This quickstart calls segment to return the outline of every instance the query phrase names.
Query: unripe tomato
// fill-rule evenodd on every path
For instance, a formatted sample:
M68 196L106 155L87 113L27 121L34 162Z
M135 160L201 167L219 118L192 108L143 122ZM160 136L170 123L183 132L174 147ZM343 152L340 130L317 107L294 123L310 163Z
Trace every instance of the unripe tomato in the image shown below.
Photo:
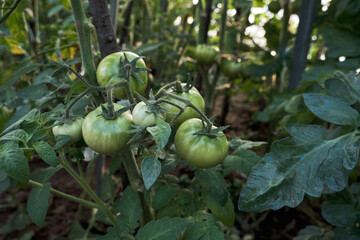
M98 66L97 71L97 80L100 86L105 86L115 84L125 80L125 77L121 76L120 78L120 60L123 61L125 60L124 54L130 62L139 56L137 54L130 52L117 52L107 56L103 59L101 61ZM139 82L134 76L130 76L130 85L131 91L135 91L139 93L143 93L146 89L148 80L147 71L138 71L136 73L142 81L143 83ZM113 93L116 98L122 99L126 98L126 93L124 87L118 87L113 90ZM145 62L140 58L136 63L136 68L146 68Z
M127 111L123 113L115 119L111 120L106 119L102 116L97 116L103 112L100 106L87 115L83 123L82 128L83 136L84 140L89 147L96 152L103 154L115 154L123 150L128 146L127 143L131 138L132 134L123 132L132 129L132 117L130 111ZM120 104L114 103L114 107L115 111L119 110L124 107Z
M195 135L193 134L203 129L203 125L201 119L190 119L181 124L175 135L175 147L180 157L192 165L201 168L209 168L217 165L223 161L228 153L228 142L225 135L220 130L219 134L223 136L219 137L211 137L204 135Z
M195 87L192 87L189 91L185 92L177 92L172 89L167 90L168 92L189 100L190 102L202 112L204 112L205 106L204 100L203 99L201 95ZM196 111L189 107L187 107L185 111L181 114L174 124L175 127L179 127L182 123L188 119L193 118L197 118L200 116L199 115ZM163 106L162 107L176 114L166 114L166 122L170 122L174 119L176 115L180 110L176 107L172 105L165 103L161 105ZM169 97L165 99L170 102L174 103L180 106L181 107L185 107L185 103L182 102L176 99ZM181 84L184 86L187 84L183 83Z
M151 112L148 110L148 106L142 101L143 102L139 102L134 108L132 114L134 124L140 126L145 126L143 127L149 126L155 124L160 121L164 121L166 119L166 115L165 113L161 113L158 115L153 112Z
M238 76L238 75L243 69L243 67L241 63L224 58L221 61L220 68L222 72L223 72L225 76L232 78Z
M216 58L219 53L219 51L215 48L211 46L205 45L198 45L195 49L194 53L193 54L193 58L197 60L202 63L206 64L210 64L214 63Z
M52 131L54 135L54 136L63 135L68 135L72 137L72 138L69 142L69 143L73 143L78 141L82 139L82 126L84 119L80 117L78 118L69 124L65 123L65 124L58 125L54 127L53 127ZM56 123L59 121L55 122Z

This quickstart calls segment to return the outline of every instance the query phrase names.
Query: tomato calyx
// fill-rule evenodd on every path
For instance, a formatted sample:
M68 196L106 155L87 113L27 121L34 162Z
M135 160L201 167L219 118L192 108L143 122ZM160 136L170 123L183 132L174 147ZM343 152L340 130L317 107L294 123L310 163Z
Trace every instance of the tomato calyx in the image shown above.
M188 77L187 82L185 86L183 86L179 80L175 81L175 86L173 87L172 88L173 91L178 93L189 92L190 89L194 86L196 81L196 77L192 78L191 77L188 73Z
M125 53L124 56L124 60L120 60L120 68L119 77L123 77L128 80L130 79L130 76L132 76L138 81L142 84L144 84L144 83L141 79L137 73L137 72L144 71L151 71L151 69L147 68L142 68L136 67L136 62L144 57L140 57L140 56L135 58L131 61L129 61Z
M194 135L203 135L207 136L211 138L221 137L225 135L219 133L230 127L230 125L222 126L214 128L214 121L216 117L216 115L215 115L210 119L209 119L211 124L205 123L203 119L202 121L203 127L204 128L194 133Z
M99 117L101 116L108 120L114 120L118 118L122 114L127 111L131 109L134 105L135 104L132 104L121 109L117 111L114 111L114 108L112 104L111 103L112 107L108 105L109 106L105 106L104 104L101 105L102 113L97 115L97 117Z
M152 89L150 89L149 94L149 99L144 98L144 97L135 91L136 92L134 92L137 97L146 104L147 108L146 112L150 113L154 113L157 116L161 118L162 118L163 113L170 114L174 114L174 113L169 111L161 106L161 103L164 102L162 99L156 100L156 98L153 93Z

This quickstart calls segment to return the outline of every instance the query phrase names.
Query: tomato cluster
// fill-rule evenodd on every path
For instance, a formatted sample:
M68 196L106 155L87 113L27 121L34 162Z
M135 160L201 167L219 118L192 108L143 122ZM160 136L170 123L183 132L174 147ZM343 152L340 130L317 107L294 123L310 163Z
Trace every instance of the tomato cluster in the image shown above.
M190 84L178 84L176 88L172 88L160 89L161 94L157 106L151 92L153 100L149 101L145 99L135 105L131 114L130 110L125 111L124 106L113 102L113 114L111 118L103 112L109 110L110 105L106 104L97 108L88 114L85 119L79 118L67 124L62 124L53 128L54 135L70 135L72 138L71 143L78 141L82 137L87 145L96 152L103 154L116 154L129 147L128 143L132 136L133 124L144 127L154 125L160 121L166 121L173 124L177 131L175 137L175 147L180 156L186 161L192 165L201 168L207 168L212 167L222 162L226 156L228 151L228 143L225 135L220 131L216 136L198 133L205 128L203 121L199 119L201 114L204 110L204 101L198 90ZM126 54L129 65L135 58L137 66L142 69L146 69L145 62L135 54L130 52L120 52L109 55L100 62L97 72L97 77L100 85L105 86L115 84L125 80L122 76L121 63ZM129 79L131 92L142 92L146 88L147 80L147 76L145 71L138 73L142 81L142 85L135 76ZM124 87L114 89L114 95L119 98L124 98L126 95ZM180 109L184 109L183 113L178 116ZM135 66L134 60L132 67ZM192 107L196 107L195 111Z

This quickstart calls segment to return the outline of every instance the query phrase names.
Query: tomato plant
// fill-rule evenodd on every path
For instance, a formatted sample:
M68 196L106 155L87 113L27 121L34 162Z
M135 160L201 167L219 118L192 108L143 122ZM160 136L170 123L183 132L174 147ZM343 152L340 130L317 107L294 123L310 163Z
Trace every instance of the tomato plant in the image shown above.
M184 89L184 92L182 89L178 89L178 90L174 88L168 89L167 92L183 98L190 101L193 105L201 111L203 112L205 107L205 104L203 98L199 92L195 87L191 87L190 89ZM190 108L186 108L184 112L177 118L174 124L174 126L179 127L181 123L182 123L188 119L193 118L199 117L199 115L194 109ZM167 103L165 103L161 106L174 114L166 114L166 122L170 122L175 118L176 114L180 112L179 108L176 107ZM186 103L183 102L174 98L169 97L165 98L165 99L172 103L173 103L181 107L185 107ZM183 82L182 87L184 87L187 85Z
M155 124L160 121L166 119L166 114L164 113L156 113L150 110L146 104L144 103L146 102L140 101L134 108L132 112L132 115L133 121L136 125L141 126L149 126Z
M52 131L54 135L54 136L63 135L67 135L71 136L71 141L70 139L69 143L73 143L78 141L82 139L82 126L84 119L85 118L79 117L69 123L63 123L54 127L53 127ZM59 122L58 121L54 123L56 124Z
M13 113L14 112L5 106L2 106L0 109L0 131L2 131L5 125L9 120L11 117Z
M182 123L176 133L175 138L175 146L178 153L183 159L192 165L201 168L209 168L217 165L223 161L227 155L229 146L226 137L221 130L216 136L210 136L203 134L197 133L203 129L203 124L200 119L192 118L194 119L189 119ZM216 127L211 128L216 130Z
M104 154L115 154L119 152L128 147L127 143L130 139L132 135L128 133L125 133L125 131L131 130L132 118L130 111L127 111L118 116L114 119L107 119L102 116L97 116L102 114L102 108L98 107L87 115L84 120L82 127L83 136L84 140L88 146L96 152ZM124 106L114 103L114 107L115 111L122 109Z
M97 74L97 79L100 86L105 86L114 84L122 82L126 79L126 72L124 68L126 64L131 65L129 82L131 91L135 91L139 93L143 93L147 86L148 79L145 62L136 54L132 52L117 52L107 56L103 59L101 61L98 66L96 76ZM124 87L119 87L114 90L114 96L117 98L122 99L126 98L126 93ZM137 60L135 59L140 58Z

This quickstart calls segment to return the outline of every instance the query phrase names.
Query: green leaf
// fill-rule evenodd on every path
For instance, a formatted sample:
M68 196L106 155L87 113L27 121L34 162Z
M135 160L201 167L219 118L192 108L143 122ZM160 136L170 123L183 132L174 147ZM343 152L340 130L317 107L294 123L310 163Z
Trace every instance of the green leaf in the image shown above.
M55 135L55 139L56 143L53 148L55 150L57 150L62 147L72 139L72 137L68 135L57 135L56 137Z
M152 207L156 210L158 210L164 207L172 201L173 199L177 194L177 190L173 188L168 185L162 185L160 188L156 189L155 195L154 195L152 203Z
M183 236L183 240L221 240L225 239L225 235L224 234L219 228L216 223L216 220L214 216L210 214L202 214L199 216L195 216L195 221L190 224L190 225L185 232Z
M239 139L241 138L233 137L230 142L229 145L230 148L232 149L236 149L240 147L243 149L250 149L256 147L258 147L262 145L267 144L266 142L256 142L245 140Z
M235 213L234 206L229 196L226 203L223 207L213 198L210 192L206 191L207 192L203 192L202 197L208 207L214 215L218 217L223 224L228 227L232 227L234 225L235 221Z
M43 184L44 185L40 188L34 188L31 192L28 198L27 205L27 211L29 216L34 223L39 226L42 227L44 224L45 219L48 206L48 203L50 195L50 185L52 185L48 182Z
M27 121L31 122L34 121L36 122L37 121L40 119L40 111L37 109L32 109L31 111L26 114L14 123L12 124L3 131L2 134L5 134L9 132L14 128L20 125L22 122Z
M0 227L0 235L5 235L14 231L19 230L17 231L22 230L26 228L27 225L28 227L29 220L28 216L24 212L17 210L14 217L9 221L5 224Z
M152 43L147 43L142 45L136 49L135 50L134 52L141 56L142 55L146 55L146 53L149 53L154 51L160 47L165 43L163 42L154 42Z
M8 142L0 146L0 169L4 170L9 176L20 182L21 182L25 183L29 181L30 175L30 170L28 164L27 158L24 155L24 154L23 150L18 147L18 145L13 142Z
M352 57L359 56L360 48L360 40L359 35L355 33L350 31L345 28L336 27L330 26L324 26L319 29L320 34L322 35L325 42L327 48L326 55L327 58L338 58L341 56Z
M238 205L239 210L244 211L264 211L270 209L277 210L284 206L294 207L300 204L303 199L305 193L317 197L324 193L341 191L347 185L348 175L349 171L355 167L359 158L359 137L355 131L332 140L322 142L318 144L300 144L296 142L291 138L286 138L273 143L270 153L266 155L254 168L240 194Z
M18 91L18 97L27 100L25 99L37 100L41 98L48 93L48 91L45 84L39 84L35 85L31 85L22 89Z
M297 237L294 238L294 240L312 240L323 239L323 234L320 228L316 226L310 226L312 225L308 226L304 229L300 230Z
M356 98L353 94L351 90L349 90L345 83L340 80L336 78L332 78L325 81L325 88L328 94L329 95L334 97L345 102L350 105L354 104L356 102Z
M167 123L163 121L159 121L154 127L148 127L146 128L153 137L155 141L161 149L165 147L169 139L171 132L171 128L168 123Z
M338 125L357 125L357 118L359 117L359 113L351 107L346 103L333 97L321 94L315 93L308 93L303 95L306 105L315 115L324 120Z
M21 129L16 129L18 130L15 130L6 134L0 138L0 141L10 140L13 141L23 141L27 143L30 139L32 137L28 133Z
M300 143L304 143L313 144L320 143L325 140L326 140L328 134L328 130L321 126L317 125L291 125L286 127L286 129L293 138L295 142Z
M84 92L86 90L86 86L79 80L75 81L74 81L71 87L71 88L67 94L65 100L66 103L68 103L71 98L72 95L75 94Z
M19 68L16 72L11 75L11 76L2 87L2 89L6 89L13 85L14 83L20 79L22 75L28 74L34 71L40 67L44 65L42 64L37 63L31 64L33 63L28 63L23 66Z
M332 225L339 227L350 227L354 225L357 219L357 211L354 206L353 206L349 204L338 204L324 203L322 206L321 213L325 220L331 224Z
M196 178L202 186L204 190L208 190L210 191L212 195L221 206L225 206L228 200L229 193L226 187L226 184L224 179L220 172L214 169L197 169L195 172L195 176Z
M257 156L255 152L240 147L234 151L231 155L229 155L225 158L223 163L224 167L224 175L226 176L233 172L235 170L238 172L242 172L248 175L251 173L251 169L262 159L258 156Z
M148 223L142 228L141 227L136 236L136 240L177 240L180 235L186 228L188 224L188 220L179 217L173 218L164 217L162 219L155 221L154 220Z
M149 189L155 182L159 176L161 172L161 164L159 160L152 156L148 156L142 161L141 166L141 171L143 179L146 189Z
M54 167L50 166L46 168L43 168L37 169L31 173L31 175L30 179L31 179L38 182L45 182L49 180L52 176L60 170L62 169L62 166L60 165L56 166L58 167Z
M302 77L302 81L307 83L309 82L314 83L323 84L327 79L332 78L336 70L333 66L329 65L323 65L325 66L319 65L321 66L315 66L312 68L311 68L304 72Z
M47 143L43 141L41 141L33 144L35 150L44 161L50 165L54 167L56 167L58 163L56 154L53 148Z
M27 45L28 43L28 35L29 33L28 28L28 24L26 20L25 14L23 11L28 7L29 3L28 1L22 1L18 6L14 12L10 15L6 21L9 31L12 36L15 36L18 41L22 43Z
M121 214L117 216L117 220L119 224L122 231L124 231L132 233L139 227L138 221L140 220L142 213L141 203L138 195L136 191L130 186L128 186L123 193L123 195L120 199L116 199L113 205L115 214L116 213L120 213Z

